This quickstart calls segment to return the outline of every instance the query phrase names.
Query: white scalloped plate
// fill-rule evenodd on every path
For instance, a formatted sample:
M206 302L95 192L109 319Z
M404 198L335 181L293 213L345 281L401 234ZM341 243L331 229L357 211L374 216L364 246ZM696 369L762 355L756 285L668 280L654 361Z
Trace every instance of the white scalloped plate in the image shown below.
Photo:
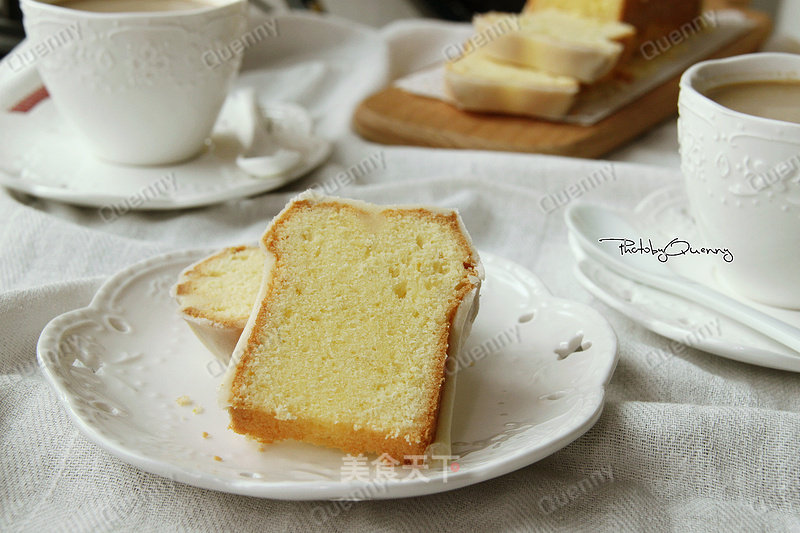
M701 305L630 280L606 268L588 257L571 234L569 240L572 251L578 262L574 273L582 285L600 300L651 331L681 343L712 354L745 363L787 371L800 372L800 355L788 348L743 325ZM642 236L653 238L654 242L666 242L678 236L693 242L702 242L688 209L688 202L682 186L668 186L647 196L634 210L630 218ZM717 277L715 257L678 257L666 263L676 273L720 291L765 313L800 328L800 312L767 306L745 299L732 291Z
M601 415L606 386L617 363L616 336L601 314L584 305L554 298L534 275L520 266L490 254L482 254L488 276L481 294L481 310L460 359L467 363L459 370L452 435L455 459L415 472L423 477L412 478L412 471L396 467L397 478L384 482L373 465L363 474L351 476L339 451L290 441L263 447L227 429L228 415L215 404L216 390L223 369L179 317L168 290L181 270L212 251L198 250L171 253L143 261L111 277L98 292L89 307L64 314L51 321L40 335L37 352L40 366L80 429L92 440L121 459L144 470L199 487L252 496L282 499L374 499L416 496L459 488L511 472L552 454L585 433ZM193 405L179 406L175 399L186 395Z

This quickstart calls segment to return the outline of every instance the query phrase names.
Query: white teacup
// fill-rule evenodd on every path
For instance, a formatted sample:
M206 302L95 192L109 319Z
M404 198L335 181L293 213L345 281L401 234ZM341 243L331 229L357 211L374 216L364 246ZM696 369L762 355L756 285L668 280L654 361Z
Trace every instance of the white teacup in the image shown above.
M136 165L153 165L173 163L191 158L201 150L210 132L241 62L241 53L211 68L202 59L211 51L228 48L246 31L246 0L203 0L198 7L163 9L171 0L162 0L161 10L130 12L96 12L61 6L53 0L21 0L27 37L32 41L29 52L59 112L85 139L96 155L111 162Z
M759 53L702 62L688 69L682 77L680 86L678 134L680 143L682 167L691 209L701 235L709 246L730 248L735 259L718 267L721 278L735 291L753 300L780 307L800 308L800 124L764 118L731 110L704 96L706 90L741 82L800 80L800 54Z

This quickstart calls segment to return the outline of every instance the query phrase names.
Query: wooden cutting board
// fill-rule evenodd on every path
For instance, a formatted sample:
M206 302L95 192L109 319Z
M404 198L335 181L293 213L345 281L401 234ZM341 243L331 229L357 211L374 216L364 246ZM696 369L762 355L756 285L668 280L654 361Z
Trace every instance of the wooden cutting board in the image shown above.
M676 114L680 74L594 125L590 126L557 123L521 117L465 112L445 102L412 94L394 87L389 87L369 97L360 104L353 117L353 127L365 139L383 144L540 153L589 158L599 157L629 141L664 120ZM769 16L756 11L742 10L755 24L754 28L707 58L719 58L753 52L759 49L772 30Z

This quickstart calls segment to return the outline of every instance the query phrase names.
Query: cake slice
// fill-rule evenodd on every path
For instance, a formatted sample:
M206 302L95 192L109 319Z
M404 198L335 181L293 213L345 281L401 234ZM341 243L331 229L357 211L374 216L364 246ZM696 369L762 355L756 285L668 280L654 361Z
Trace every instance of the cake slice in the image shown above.
M291 439L340 449L353 454L363 453L386 454L401 462L412 455L422 455L437 438L437 427L450 414L441 406L445 388L452 388L452 376L445 372L446 358L455 357L477 311L477 299L483 273L479 258L456 211L418 206L382 206L324 196L310 190L295 198L273 219L261 241L266 254L264 276L254 309L238 343L220 389L220 403L229 410L232 430L265 443Z
M620 59L626 43L630 43L635 33L633 26L621 22L605 21L580 16L552 9L547 9L521 15L493 12L475 16L473 22L477 34L492 35L492 28L518 28L514 30L502 33L494 32L495 38L486 40L484 47L488 54L496 59L543 71L550 74L574 77L584 83L592 83L611 72Z
M460 58L445 64L445 87L458 106L467 110L510 114L555 119L563 117L571 107L580 87L578 80L572 77L553 75L542 71L497 61L482 48L467 48Z
M524 9L525 13L549 9L556 9L566 12L607 22L624 22L636 27L636 45L664 36L686 24L691 24L701 11L701 0L527 0Z
M188 267L181 274L171 293L178 303L180 314L207 348L222 362L227 364L245 326L258 294L263 276L265 257L261 249L254 246L238 246L227 248Z

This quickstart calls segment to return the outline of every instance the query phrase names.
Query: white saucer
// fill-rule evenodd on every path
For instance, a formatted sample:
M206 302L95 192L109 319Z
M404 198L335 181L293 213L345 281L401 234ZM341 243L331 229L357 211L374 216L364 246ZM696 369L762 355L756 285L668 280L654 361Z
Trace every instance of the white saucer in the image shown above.
M297 148L304 155L299 163L284 174L267 177L252 177L236 166L236 158L243 150L242 142L234 133L232 121L236 114L231 95L223 107L210 142L199 156L185 163L167 166L143 167L116 165L96 159L59 115L51 99L43 100L27 113L0 112L0 185L34 196L84 206L100 208L100 214L107 219L134 209L167 210L197 207L262 193L282 186L305 175L323 162L330 155L331 145L329 141L310 135L303 138L304 142ZM288 122L296 115L293 104L262 103L261 107L266 119L272 121L276 130L291 130L294 125ZM307 124L299 123L297 127L306 128Z
M800 372L800 354L712 310L684 299L632 281L606 268L588 257L570 234L570 244L578 263L574 272L582 285L600 300L651 331L691 347L737 361L776 369ZM652 238L654 243L665 243L676 237L695 243L702 242L688 209L688 201L681 186L672 186L655 192L646 198L635 208L630 218L643 238ZM680 256L665 263L675 272L689 279L702 283L796 327L800 327L800 312L763 305L746 299L732 292L715 274L719 258L714 256Z
M170 253L141 262L113 276L100 289L89 307L57 316L43 331L38 342L38 359L43 372L81 430L96 443L123 460L146 471L200 487L253 496L280 499L379 499L421 495L459 488L511 472L554 453L586 432L600 416L607 386L617 362L615 333L602 316L586 305L553 298L536 277L520 266L489 254L481 254L488 274L481 296L481 310L459 361L470 362L459 369L452 433L454 460L419 471L421 478L410 478L410 471L397 467L397 480L379 481L374 466L355 480L343 478L344 454L338 451L295 442L285 442L262 447L227 429L228 414L216 405L216 391L223 369L180 318L168 291L183 268L211 252L207 250ZM175 400L185 395L193 404L181 407Z

